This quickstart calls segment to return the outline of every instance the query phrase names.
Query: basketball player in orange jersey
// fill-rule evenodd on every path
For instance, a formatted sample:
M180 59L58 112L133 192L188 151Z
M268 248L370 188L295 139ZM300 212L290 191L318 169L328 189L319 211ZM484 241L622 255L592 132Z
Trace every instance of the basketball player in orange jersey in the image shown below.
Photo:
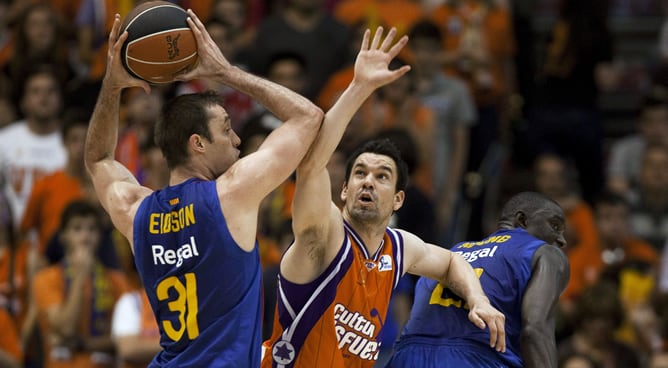
M409 71L408 65L396 70L388 70L389 63L407 43L407 36L392 45L397 30L392 29L383 40L380 27L371 41L370 31L366 30L356 62L354 79L326 116L320 132L309 152L298 168L293 206L293 228L295 240L283 257L280 266L277 307L272 336L264 345L262 367L372 367L378 358L379 346L378 337L385 321L392 290L405 272L436 279L465 299L469 305L469 320L481 329L489 328L491 349L505 351L504 316L490 305L471 266L462 257L436 245L428 244L412 233L388 227L392 213L402 206L407 178L407 168L395 146L388 140L370 142L353 154L347 163L346 176L341 195L345 203L342 211L331 201L330 182L326 166L354 113L376 88L394 81Z
M113 157L118 134L118 117L121 91L128 87L142 87L149 92L148 84L129 75L120 63L120 50L128 32L119 35L120 19L117 14L109 39L107 70L89 128L85 148L85 162L100 201L118 229L130 242L138 271L158 324L162 351L155 356L149 367L256 367L260 366L262 306L261 271L256 238L259 207L262 200L290 176L307 152L321 125L323 113L308 100L284 87L245 72L229 63L194 13L189 10L188 23L197 40L199 63L195 69L178 78L184 80L207 78L228 85L256 99L284 122L269 135L255 152L239 159L239 139L225 110L219 103L219 96L211 92L178 96L166 104L156 126L156 140L170 168L169 185L157 191L141 186L133 175Z

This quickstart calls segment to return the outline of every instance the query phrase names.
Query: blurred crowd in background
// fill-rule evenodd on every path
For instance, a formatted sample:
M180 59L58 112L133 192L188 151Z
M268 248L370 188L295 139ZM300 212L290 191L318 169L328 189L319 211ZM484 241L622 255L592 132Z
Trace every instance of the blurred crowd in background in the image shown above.
M334 199L339 198L347 154L365 139L382 136L394 139L412 170L405 205L395 215L392 223L446 248L464 239L480 239L495 229L500 202L521 190L537 190L556 200L567 212L567 245L564 250L571 263L571 281L560 301L556 333L561 367L600 368L668 367L668 144L668 3L662 0L185 0L172 2L195 11L225 55L233 64L297 91L327 111L352 78L354 61L364 30L381 25L411 36L395 65L411 64L411 73L376 92L357 113L329 165ZM0 367L143 367L159 349L158 329L137 275L129 246L101 210L83 164L83 147L88 123L105 68L108 36L115 12L125 16L140 0L0 0L0 332ZM144 185L156 190L168 184L168 170L151 132L164 101L181 94L216 89L242 141L242 155L253 152L281 121L246 95L204 79L153 86L150 95L138 90L124 91L116 156ZM264 202L258 233L265 284L265 338L271 333L279 258L292 239L290 223L293 182L289 179ZM407 275L393 297L392 312L382 331L385 358L410 312L414 279ZM81 220L94 216L93 226L83 232ZM91 241L96 243L96 253L82 250Z

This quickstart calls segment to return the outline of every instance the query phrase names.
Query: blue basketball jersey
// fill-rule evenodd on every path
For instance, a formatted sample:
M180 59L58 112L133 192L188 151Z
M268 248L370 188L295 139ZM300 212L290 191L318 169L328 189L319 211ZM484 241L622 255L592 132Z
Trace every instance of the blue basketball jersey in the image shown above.
M507 351L502 354L489 347L489 329L481 330L468 320L469 309L462 299L447 288L443 288L437 281L421 277L417 283L415 291L415 300L410 317L397 344L397 351L413 344L425 344L435 346L448 346L459 350L474 351L470 356L483 354L488 356L489 361L505 362L509 367L522 367L520 344L522 298L531 276L531 262L535 251L545 243L529 234L524 229L500 230L479 242L461 242L450 250L463 256L471 265L479 276L481 284L492 305L506 316ZM469 366L475 366L481 362L471 361Z
M135 262L159 326L162 350L154 359L149 367L258 367L260 363L262 306L261 272L257 247L249 254L240 248L230 234L220 206L215 182L191 179L186 182L157 191L143 200L134 221L134 240Z

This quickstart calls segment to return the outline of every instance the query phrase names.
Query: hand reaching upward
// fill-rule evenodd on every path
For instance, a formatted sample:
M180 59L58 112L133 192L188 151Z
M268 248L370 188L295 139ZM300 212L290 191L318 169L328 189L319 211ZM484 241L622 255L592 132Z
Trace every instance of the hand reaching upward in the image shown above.
M397 32L395 27L391 28L383 40L383 27L378 27L373 38L370 43L370 29L365 31L360 51L355 62L353 83L358 83L374 90L382 86L390 83L396 80L405 74L411 69L409 65L402 66L401 68L394 70L389 70L389 64L398 54L408 41L408 36L403 36L396 44L392 45Z

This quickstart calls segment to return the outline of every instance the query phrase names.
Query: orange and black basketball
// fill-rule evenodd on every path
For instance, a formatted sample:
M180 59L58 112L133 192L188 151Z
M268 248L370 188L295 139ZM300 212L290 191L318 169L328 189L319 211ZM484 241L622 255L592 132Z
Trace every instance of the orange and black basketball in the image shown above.
M136 6L125 18L121 27L121 33L127 30L128 36L121 50L121 56L124 67L131 75L155 84L172 82L175 76L188 71L195 67L198 58L197 51L197 44L193 34L186 21L188 15L184 9L167 1L148 1Z

